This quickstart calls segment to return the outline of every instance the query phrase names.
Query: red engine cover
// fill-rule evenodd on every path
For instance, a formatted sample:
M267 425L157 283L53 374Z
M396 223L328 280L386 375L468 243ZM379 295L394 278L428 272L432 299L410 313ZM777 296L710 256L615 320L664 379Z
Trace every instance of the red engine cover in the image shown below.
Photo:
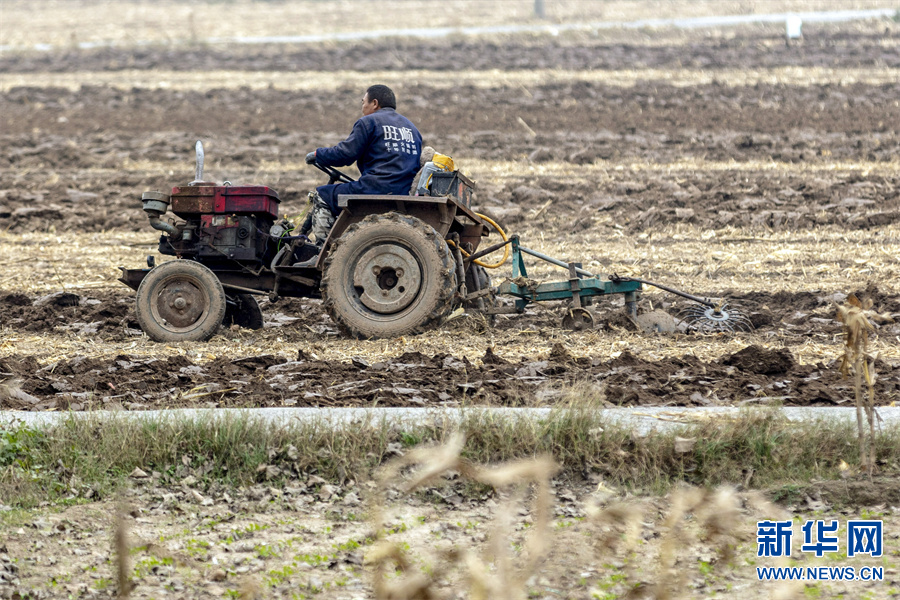
M280 200L276 191L266 186L222 186L212 184L180 187L173 187L170 206L173 213L183 218L193 217L204 214L245 214L268 215L277 219Z

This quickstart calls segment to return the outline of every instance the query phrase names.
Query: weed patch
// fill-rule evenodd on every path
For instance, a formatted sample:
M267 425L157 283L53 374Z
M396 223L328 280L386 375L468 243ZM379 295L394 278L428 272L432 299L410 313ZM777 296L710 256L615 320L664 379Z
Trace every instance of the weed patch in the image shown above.
M197 419L118 419L70 418L55 427L41 431L13 425L0 430L0 499L12 507L27 508L42 502L84 502L108 496L128 481L152 480L161 484L188 483L202 490L214 483L238 487L262 481L276 483L314 476L324 494L330 484L364 480L391 456L403 455L411 438L425 442L445 443L458 431L467 439L460 455L468 461L487 464L546 455L552 457L569 477L598 476L609 483L637 491L664 492L677 482L708 486L726 483L765 488L839 477L841 461L857 462L859 450L853 423L824 421L803 424L789 421L776 410L748 410L736 418L719 419L674 430L639 435L624 425L607 422L593 408L575 406L553 411L545 419L501 418L491 413L474 410L464 412L457 424L404 426L402 432L388 422L372 419L346 424L319 422L277 427L247 415ZM900 464L900 431L893 427L875 432L875 462L888 471ZM475 479L462 486L465 494L483 495L488 488Z

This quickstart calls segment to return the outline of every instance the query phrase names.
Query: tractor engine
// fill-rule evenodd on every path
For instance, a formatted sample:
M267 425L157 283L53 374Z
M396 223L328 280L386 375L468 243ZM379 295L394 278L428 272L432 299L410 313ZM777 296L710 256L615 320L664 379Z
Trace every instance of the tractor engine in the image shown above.
M142 197L144 210L148 215L152 227L165 233L160 237L159 250L160 254L199 259L206 264L222 263L265 264L274 251L270 242L269 231L277 218L279 201L278 193L267 186L233 186L227 182L223 185L206 182L194 182L187 186L173 188L171 194L153 191L145 192ZM173 224L159 220L169 210L185 221Z

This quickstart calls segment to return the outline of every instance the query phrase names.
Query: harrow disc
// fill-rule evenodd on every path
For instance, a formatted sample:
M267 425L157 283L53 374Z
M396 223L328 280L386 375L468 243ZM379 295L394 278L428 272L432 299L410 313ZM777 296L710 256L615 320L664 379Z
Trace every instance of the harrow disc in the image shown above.
M699 304L692 304L681 311L679 316L686 325L688 331L700 333L735 333L739 331L751 331L753 326L749 318L736 309L729 308L723 303L714 307L710 307Z

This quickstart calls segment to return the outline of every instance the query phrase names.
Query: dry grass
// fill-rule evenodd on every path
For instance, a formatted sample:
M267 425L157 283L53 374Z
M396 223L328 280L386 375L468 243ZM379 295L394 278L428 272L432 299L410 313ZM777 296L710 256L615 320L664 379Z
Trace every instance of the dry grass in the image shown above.
M608 161L600 159L586 165L579 165L568 162L524 163L520 161L489 161L465 158L464 167L476 180L480 177L496 178L501 181L507 178L520 178L527 176L575 177L577 181L605 182L627 174L639 175L654 174L678 175L682 173L711 172L764 172L814 175L820 173L843 174L858 173L864 176L880 173L894 173L900 165L900 158L890 161L831 161L819 163L797 162L785 162L772 160L718 161L689 157L678 161L661 163L644 160L622 160ZM291 166L301 167L300 163Z
M466 86L484 89L504 88L518 90L531 86L581 82L619 87L629 87L648 81L679 87L701 86L714 83L728 87L786 84L796 87L808 86L865 84L870 85L892 84L898 80L898 69L882 67L848 68L804 67L800 66L768 69L714 70L678 69L646 69L578 71L559 69L534 69L511 71L455 71L452 77L447 77L447 71L409 70L399 71L289 71L187 71L153 70L81 71L57 73L4 73L0 79L0 93L19 86L38 87L55 87L77 90L85 84L109 87L127 91L134 89L197 90L251 88L325 93L348 87L363 88L374 80L385 82L400 93L426 83L432 89Z
M656 162L640 159L606 160L598 159L589 164L582 165L560 161L536 163L520 160L487 160L461 155L456 159L462 170L478 183L479 179L503 184L508 180L522 180L529 177L563 177L574 182L606 183L627 177L665 174L671 177L700 172L736 172L785 174L813 176L827 174L834 176L851 175L867 176L896 173L900 165L900 157L890 161L867 161L787 162L771 160L719 161L690 157L671 162ZM134 174L145 173L152 176L167 173L172 177L189 176L193 157L186 151L182 160L169 162L135 161L127 158L116 168L102 168L82 169L82 171L96 177L111 176L125 171ZM232 169L239 169L240 176L276 176L280 174L302 171L309 168L305 163L299 162L261 160L250 168L228 166ZM207 175L214 178L223 167L213 162ZM214 141L203 143L207 152L216 147ZM61 168L51 171L51 175L66 170ZM28 173L16 173L23 178Z

